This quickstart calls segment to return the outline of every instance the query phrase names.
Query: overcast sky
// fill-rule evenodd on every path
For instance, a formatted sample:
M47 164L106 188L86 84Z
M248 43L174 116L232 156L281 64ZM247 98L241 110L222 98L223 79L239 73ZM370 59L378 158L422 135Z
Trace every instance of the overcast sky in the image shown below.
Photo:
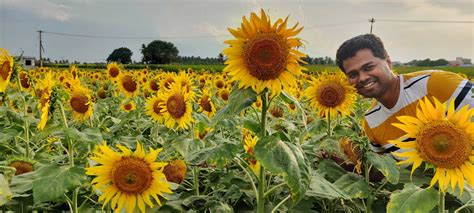
M70 0L66 1L52 0L0 0L0 47L7 48L12 54L19 55L23 49L24 55L39 57L38 43L39 39L37 31L96 36L107 36L115 38L92 38L63 36L47 33L43 34L44 56L54 60L67 59L71 61L92 62L104 61L113 50L120 47L127 47L133 51L132 60L141 61L140 45L157 39L169 41L176 45L181 56L216 57L226 46L223 41L232 38L228 32L226 27L235 28L239 26L242 17L262 8L267 11L273 21L290 15L289 21L293 24L298 22L306 28L298 36L306 42L302 51L312 57L335 57L336 50L342 42L356 35L370 32L369 18L375 18L373 32L382 38L393 61L407 62L413 59L435 59L444 58L453 61L457 56L474 59L474 0L386 0L382 1L368 0L283 0L275 1L225 0L153 0ZM389 22L385 20L463 21L468 23Z

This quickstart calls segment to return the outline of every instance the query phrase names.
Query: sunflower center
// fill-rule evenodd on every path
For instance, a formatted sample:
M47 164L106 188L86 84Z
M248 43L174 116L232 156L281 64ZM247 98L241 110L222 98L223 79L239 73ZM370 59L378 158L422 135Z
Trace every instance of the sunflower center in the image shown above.
M159 114L157 115L161 115L161 112L162 108L160 107L159 106L160 101L159 103L159 101L155 101L153 105L153 109L154 113Z
M147 163L143 160L132 157L126 157L115 163L112 169L111 174L112 183L122 192L134 194L139 194L147 190L151 185L153 179L152 175L152 171Z
M472 147L465 132L464 132L458 128L452 123L444 121L436 121L438 122L429 123L421 129L417 139L417 148L422 159L429 163L442 168L455 168L461 165L468 160L472 149Z
M208 112L212 112L212 108L209 98L209 96L205 95L207 96L203 96L200 101L200 104L203 110Z
M79 113L83 113L87 112L89 108L88 104L89 100L87 96L80 94L82 95L73 96L70 101L70 104L74 111L78 112Z
M12 71L9 61L5 61L1 67L0 71L1 75L1 76L4 81L7 80L8 77L11 71Z
M33 170L33 165L31 163L22 161L14 161L8 166L13 167L16 169L15 175L18 175L30 172L34 171Z
M175 118L179 118L183 116L185 114L186 110L186 106L183 95L177 94L170 97L167 102L167 109L170 114Z
M134 93L137 89L137 84L130 75L125 75L122 80L122 84L124 89L128 92Z
M158 91L159 87L158 82L156 79L153 79L150 83L150 88L154 91Z
M317 92L317 99L320 104L327 107L334 107L338 106L343 102L345 97L345 93L344 89L341 85L334 83L323 83Z
M109 72L110 76L114 78L119 75L120 72L118 68L116 67L111 67L109 70Z
M128 103L124 106L125 110L131 110L132 108L132 104L130 103Z
M20 76L20 82L22 87L27 89L31 86L30 85L28 81L29 80L27 75L26 74L22 72L19 76Z
M229 93L226 91L222 91L220 95L223 100L226 101L227 101L229 97Z
M287 62L287 57L289 53L286 43L282 37L274 33L263 33L251 38L248 42L244 47L243 54L246 65L249 70L250 74L256 78L264 81L278 78L285 69Z
M216 83L216 87L220 89L224 87L224 82L222 80L218 80Z

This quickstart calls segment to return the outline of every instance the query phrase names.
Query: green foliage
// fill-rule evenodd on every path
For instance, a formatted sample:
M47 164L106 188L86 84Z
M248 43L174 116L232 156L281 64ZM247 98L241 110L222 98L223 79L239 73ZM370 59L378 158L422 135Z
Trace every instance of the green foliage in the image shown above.
M380 155L372 152L368 152L367 155L367 162L372 165L386 177L389 182L393 184L397 184L399 180L400 173L395 161L392 156L384 155Z
M131 58L132 54L133 54L131 50L125 47L121 47L121 48L116 49L106 58L107 62L113 62L111 61L118 62L123 64L127 64L131 63Z
M62 166L54 164L41 167L35 172L35 178L33 182L33 195L35 203L50 201L55 201L62 198L64 194L73 189L82 185L82 182L86 181L85 170L83 167L75 166L76 167Z
M309 164L300 147L290 143L278 139L278 138L271 136L266 137L258 140L257 144L255 147L255 156L260 163L273 174L278 175L282 175L290 189L294 205L298 203L304 195L311 181L311 171Z
M226 106L216 113L211 122L213 126L219 123L219 121L223 120L224 118L228 118L236 115L246 108L253 104L256 100L256 95L254 91L250 88L244 89L239 89L235 85L230 94L229 98L228 103Z
M146 46L143 43L141 51L143 55L143 57L142 61L147 63L154 64L168 64L177 58L179 52L177 48L175 47L173 43L159 40L155 40L150 43Z
M436 190L432 188L428 188L424 189L410 183L406 184L403 190L393 193L390 198L390 201L387 206L387 212L389 213L404 212L408 213L423 212L428 212L432 210L437 204L438 198L438 194Z

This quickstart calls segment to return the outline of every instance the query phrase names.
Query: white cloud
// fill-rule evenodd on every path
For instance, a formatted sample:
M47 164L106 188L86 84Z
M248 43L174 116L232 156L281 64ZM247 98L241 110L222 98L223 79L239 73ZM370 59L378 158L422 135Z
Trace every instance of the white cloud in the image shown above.
M63 4L44 0L40 1L30 0L4 0L5 6L15 8L35 15L41 18L48 19L52 19L57 21L64 22L70 20L72 16L71 17L70 10L71 8Z

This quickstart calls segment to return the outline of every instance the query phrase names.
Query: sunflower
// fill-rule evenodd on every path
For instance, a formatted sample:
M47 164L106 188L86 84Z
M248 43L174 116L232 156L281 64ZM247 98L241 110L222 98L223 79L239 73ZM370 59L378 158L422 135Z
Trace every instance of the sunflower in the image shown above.
M29 79L28 73L27 73L23 71L22 70L19 74L20 80L21 88L25 89L29 89L31 86L30 81L30 77Z
M90 90L83 87L77 86L76 86L70 94L69 105L72 111L73 115L73 119L79 121L83 121L89 118L92 114L93 113L92 108L91 94Z
M202 93L198 101L199 105L200 106L199 111L201 111L210 118L215 114L216 110L214 104L211 99L211 94L209 90L209 88L205 88Z
M169 164L164 167L163 172L165 174L167 181L172 182L179 184L184 180L186 175L187 169L187 167L184 161L180 159L178 159L171 161Z
M118 78L119 77L121 73L120 68L117 63L113 62L107 65L107 73L110 79L114 80Z
M52 90L55 85L55 81L51 72L47 73L44 79L40 81L38 93L38 96L40 100L38 104L38 110L39 108L41 114L40 121L38 124L37 128L41 130L44 129L45 126L48 119Z
M133 76L129 74L121 74L118 81L119 87L123 94L128 98L133 97L137 95L139 90L139 85Z
M229 98L230 93L229 89L224 87L224 88L218 90L218 96L225 102L227 102Z
M212 129L208 127L204 128L196 128L194 132L195 132L195 136L197 139L198 137L200 141L204 141L204 140L209 133L210 131L211 133Z
M170 89L171 84L172 84L176 82L176 74L174 73L167 73L165 72L161 74L162 80L161 78L160 84L160 88L161 90Z
M123 153L116 152L106 145L99 145L99 147L91 159L102 165L86 168L86 175L98 176L91 181L95 188L103 192L99 197L99 201L104 201L103 207L105 207L110 200L111 202L111 208L115 211L120 212L124 206L127 212L134 212L136 205L141 212L145 212L145 203L150 207L154 206L150 198L150 195L161 207L161 202L158 196L163 197L163 193L167 193L171 194L170 185L166 180L163 169L168 163L162 162L154 162L162 149L150 149L148 155L138 141L136 150L132 153L130 149L120 145L116 145Z
M12 75L13 69L13 59L6 49L0 48L0 93L4 93L6 89L9 84L11 75Z
M227 55L226 66L223 70L232 76L231 81L240 81L239 87L242 88L252 87L258 94L266 88L271 89L275 94L279 94L283 88L287 87L295 83L295 76L300 75L305 68L300 66L298 62L306 63L299 58L307 56L294 48L303 45L299 38L291 38L299 33L304 27L297 28L298 24L287 30L287 17L285 20L279 19L272 25L269 18L262 9L260 17L252 12L250 16L250 22L244 15L241 28L227 30L237 39L233 40L228 40L223 43L231 45L222 52Z
M347 80L345 75L341 72L332 72L334 73L323 72L319 77L313 80L310 86L304 91L305 95L309 100L311 106L315 109L319 110L319 116L326 117L330 114L332 118L333 117L340 113L344 115L349 115L351 108L354 104L356 100L356 95L354 87L350 85Z
M246 129L242 129L243 135L243 140L245 153L246 153L252 157L247 158L247 160L249 163L252 170L255 174L259 174L260 168L260 162L255 159L254 154L254 148L257 143L257 138L256 136L252 136L248 130Z
M399 162L399 164L413 164L411 174L424 162L435 169L435 174L431 181L430 187L438 182L440 190L444 192L450 184L453 191L458 184L462 194L464 186L464 180L467 179L470 185L474 187L474 151L472 148L474 145L474 124L471 120L474 114L474 108L469 109L469 105L464 106L456 112L453 100L449 104L441 103L434 97L434 106L426 96L424 100L420 100L416 113L416 117L406 116L400 116L396 118L402 123L397 123L391 124L406 133L403 137L389 142L402 149L407 149L407 151L400 153L391 152L395 155L407 159Z
M34 169L34 167L35 161L32 160L28 158L22 157L14 157L7 161L7 165L10 167L14 167L16 170L15 175L20 175L26 173L32 172Z
M153 96L149 98L148 98L146 102L145 110L145 114L151 117L152 120L156 122L161 122L163 118L162 108L160 105L163 101L162 99L157 96Z
M128 101L124 102L121 106L122 110L126 112L128 112L132 111L136 109L136 106L134 102L132 101Z
M169 128L174 128L175 124L177 124L179 128L187 129L189 125L193 120L192 115L192 97L190 93L186 92L187 89L179 83L174 83L170 85L170 89L162 93L163 100L158 107L162 108L161 112L163 115L165 125Z

